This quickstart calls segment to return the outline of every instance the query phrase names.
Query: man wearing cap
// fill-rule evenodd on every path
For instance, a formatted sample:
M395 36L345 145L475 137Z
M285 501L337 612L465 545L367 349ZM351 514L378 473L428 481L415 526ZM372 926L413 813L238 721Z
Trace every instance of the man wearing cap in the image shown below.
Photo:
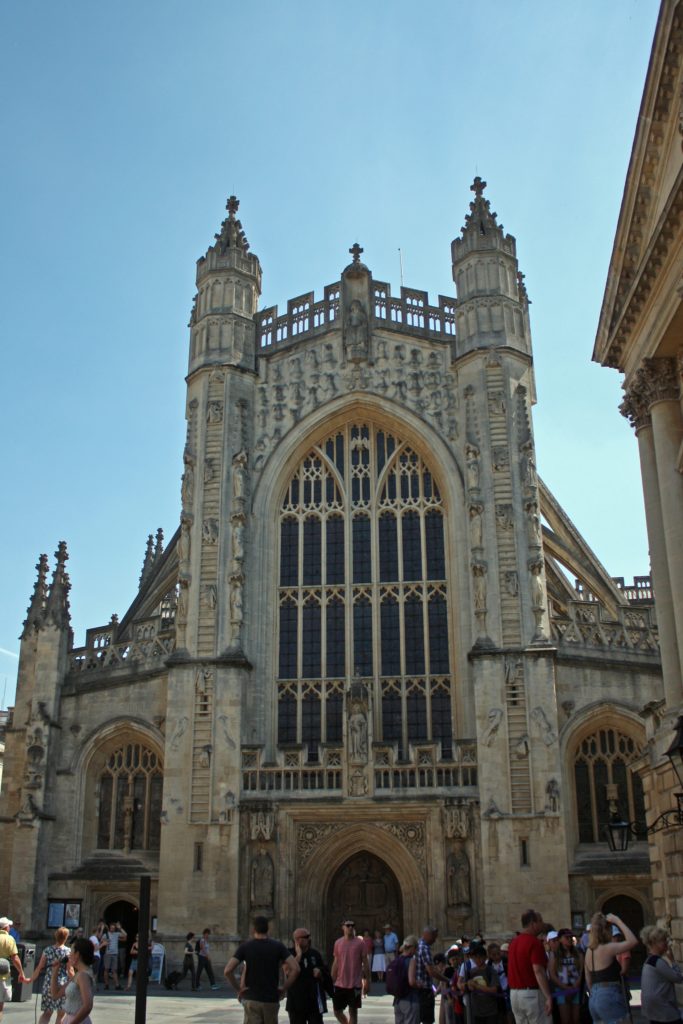
M23 968L18 953L16 942L8 932L14 922L6 917L0 917L0 1022L2 1018L5 1001L10 1001L12 997L12 991L10 967L11 960L18 973L21 984L26 980L23 973Z
M300 973L288 990L286 1006L291 1024L322 1024L322 1015L328 1010L325 997L326 981L329 985L329 975L323 961L322 955L316 950L312 948L310 931L304 927L299 927L293 933L294 948L289 950L300 968Z
M268 938L268 918L258 916L253 919L252 939L240 944L224 968L224 975L237 992L244 1009L244 1024L277 1024L279 1002L283 995L292 985L300 973L300 968L294 957L281 942ZM241 962L247 965L238 982L235 976L235 970ZM285 980L283 990L279 988L280 969L282 965Z
M399 945L398 935L393 930L391 924L387 923L384 927L384 934L383 938L385 961L387 965L396 957Z
M546 969L547 959L544 947L538 936L544 929L542 915L531 909L524 912L521 917L522 931L511 941L508 954L508 977L511 995L511 1007L517 1024L547 1024L552 1011L552 999Z
M363 995L367 995L370 979L370 967L363 939L355 934L355 922L347 918L342 924L343 934L334 944L334 956L331 973L334 984L333 1007L336 1019L342 1024L357 1024L357 1011L361 1007ZM348 1019L344 1012L347 1007L349 1014Z

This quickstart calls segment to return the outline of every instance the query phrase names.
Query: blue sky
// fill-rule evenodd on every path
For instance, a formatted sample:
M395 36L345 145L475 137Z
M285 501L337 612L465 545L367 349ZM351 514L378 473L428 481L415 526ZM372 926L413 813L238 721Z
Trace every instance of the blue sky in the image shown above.
M576 0L572 3L443 0L340 3L128 0L107 4L81 0L9 0L0 6L0 86L3 94L1 183L4 202L0 257L4 295L0 315L4 363L0 425L3 442L3 570L0 591L0 700L12 703L21 625L34 581L38 554L68 540L76 644L83 643L85 630L124 612L136 592L147 534L161 525L170 538L178 522L189 313L194 292L194 263L213 239L231 191L241 199L240 218L264 270L262 305L276 303L336 281L356 238L373 273L399 291L399 246L407 285L451 295L450 243L462 226L475 173L487 178L492 206L515 237L530 297L538 396L535 423L539 471L612 575L646 574L649 566L635 438L617 411L621 379L590 359L658 7L655 0Z

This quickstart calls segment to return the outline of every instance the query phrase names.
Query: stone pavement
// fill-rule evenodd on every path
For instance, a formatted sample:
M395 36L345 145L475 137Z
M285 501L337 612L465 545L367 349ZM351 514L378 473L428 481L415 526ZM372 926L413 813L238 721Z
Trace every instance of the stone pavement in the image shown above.
M198 1024L243 1024L243 1010L228 985L217 991L206 990L196 994L186 991L167 991L151 984L148 994L146 1020L151 1024L161 1024L170 1020L194 1022ZM95 1024L132 1024L135 1012L135 996L131 993L106 992L100 991L96 996L92 1017ZM359 1024L393 1024L394 1017L391 997L385 993L383 984L373 983L372 991L359 1014ZM31 1000L24 1003L6 1004L2 1024L34 1024L39 1014L40 994L34 994ZM633 1024L642 1024L640 1013L640 992L636 990L633 994L632 1010ZM324 1020L326 1024L336 1024L329 1000L330 1009ZM282 1002L279 1017L280 1024L289 1024Z
M227 986L215 992L209 990L198 993L179 991L168 992L155 986L149 986L146 1020L151 1024L177 1020L207 1024L243 1024L243 1010ZM96 996L92 1017L94 1024L132 1024L135 1012L135 996L131 993L106 992L100 991ZM359 1024L391 1024L394 1018L392 1004L392 997L382 993L379 985L373 985L379 994L369 996L359 1014ZM34 994L31 1000L24 1003L5 1004L3 1024L33 1024L40 1012L40 994ZM280 1024L289 1024L282 1002L279 1018ZM331 1008L325 1019L326 1024L336 1024Z

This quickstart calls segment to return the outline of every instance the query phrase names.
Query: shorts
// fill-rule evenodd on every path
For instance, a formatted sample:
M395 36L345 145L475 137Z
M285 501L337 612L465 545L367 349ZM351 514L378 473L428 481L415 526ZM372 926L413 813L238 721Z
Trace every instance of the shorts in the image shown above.
M104 966L105 970L110 971L118 971L118 953L105 953L104 960Z
M362 1006L362 991L360 987L356 988L342 988L335 986L333 994L333 1006L334 1010L342 1011L348 1007L350 1009L360 1009Z
M593 1021L605 1024L615 1024L628 1018L628 1008L620 982L601 982L592 984L589 1001L589 1010Z
M554 996L556 1004L559 1006L564 1005L580 1005L580 992L562 991L561 990L556 992Z
M279 1003L269 1003L253 1000L243 999L242 1003L244 1011L244 1024L277 1024L279 1007Z

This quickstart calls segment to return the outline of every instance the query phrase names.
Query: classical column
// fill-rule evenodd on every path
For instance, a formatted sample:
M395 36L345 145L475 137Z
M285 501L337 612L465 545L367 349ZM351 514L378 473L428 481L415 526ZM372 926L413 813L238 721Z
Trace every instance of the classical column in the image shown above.
M656 592L657 610L667 703L673 710L682 704L683 648L683 477L676 468L683 432L676 367L673 359L647 359L637 374L631 392L631 397L639 411L637 426L648 530ZM646 425L648 416L652 426Z

